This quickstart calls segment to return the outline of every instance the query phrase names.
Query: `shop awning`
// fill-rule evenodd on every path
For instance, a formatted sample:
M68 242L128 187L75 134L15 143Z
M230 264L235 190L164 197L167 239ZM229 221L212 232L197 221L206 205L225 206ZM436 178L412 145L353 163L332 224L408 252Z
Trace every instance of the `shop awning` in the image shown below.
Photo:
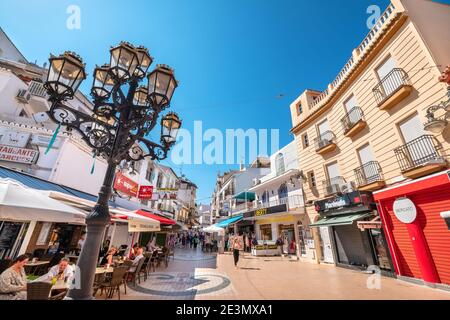
M142 216L154 219L160 222L160 224L165 225L174 225L177 223L174 220L157 215L144 210L137 210L135 213Z
M131 211L116 209L110 209L110 213L112 214L112 219L115 220L124 221L128 222L129 228L129 232L151 232L160 231L160 223L158 220L148 217L140 215Z
M316 222L309 225L311 227L326 227L330 226L349 225L353 224L356 221L363 219L372 215L372 213L370 212L366 212L364 213L359 213L347 215L332 216L324 218Z
M217 226L221 228L225 228L229 226L229 225L237 222L241 220L242 220L243 216L241 213L240 215L238 215L220 222L216 223Z
M33 189L40 190L54 191L64 193L69 195L78 197L86 200L96 202L98 196L93 195L68 187L55 183L44 180L27 174L15 171L4 167L0 167L0 178L7 179L11 179L17 181L26 186Z
M71 207L59 201L52 199L39 191L28 187L16 181L7 180L0 180L0 220L25 221L63 222L75 224L84 224L86 216L82 211Z
M242 200L253 201L257 198L256 197L255 193L251 192L242 192L232 197L235 199Z
M202 229L203 232L210 233L218 233L220 235L224 235L225 231L223 228L217 226L217 224L207 227Z

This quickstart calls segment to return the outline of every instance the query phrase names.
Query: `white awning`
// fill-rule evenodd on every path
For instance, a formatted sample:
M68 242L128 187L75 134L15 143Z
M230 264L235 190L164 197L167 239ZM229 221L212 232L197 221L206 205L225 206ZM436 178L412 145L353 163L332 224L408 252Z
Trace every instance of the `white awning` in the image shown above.
M153 232L160 231L160 222L154 219L137 214L133 212L122 209L110 209L110 212L113 216L113 220L117 219L117 220L121 221L128 222L129 232Z
M18 182L9 180L0 180L0 220L25 221L62 222L76 224L84 224L86 215L80 210L71 207L59 201L52 199L39 191L25 186Z
M215 225L212 225L208 227L202 229L203 232L210 233L218 233L220 235L224 235L225 231L224 228L219 227Z

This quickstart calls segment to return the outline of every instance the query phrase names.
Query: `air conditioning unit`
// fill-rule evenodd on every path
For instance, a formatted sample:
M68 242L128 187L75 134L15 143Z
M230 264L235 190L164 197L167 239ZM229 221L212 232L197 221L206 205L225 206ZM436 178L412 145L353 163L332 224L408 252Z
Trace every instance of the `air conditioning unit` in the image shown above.
M356 190L356 186L354 182L353 181L345 183L339 187L342 193L350 193Z
M333 184L326 186L326 191L328 195L340 193L341 191L341 185L337 184Z
M261 183L261 180L256 178L254 178L253 181L253 186L255 186Z
M17 99L18 100L23 103L28 103L30 99L31 95L26 89L20 89L16 97Z

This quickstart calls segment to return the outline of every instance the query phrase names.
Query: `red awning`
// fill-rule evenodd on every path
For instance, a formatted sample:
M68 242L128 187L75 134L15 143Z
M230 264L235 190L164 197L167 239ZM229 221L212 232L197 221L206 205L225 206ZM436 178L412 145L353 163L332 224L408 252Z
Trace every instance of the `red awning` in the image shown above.
M143 210L137 210L136 213L143 216L154 219L160 222L160 224L167 225L175 225L176 223L174 220L157 215Z

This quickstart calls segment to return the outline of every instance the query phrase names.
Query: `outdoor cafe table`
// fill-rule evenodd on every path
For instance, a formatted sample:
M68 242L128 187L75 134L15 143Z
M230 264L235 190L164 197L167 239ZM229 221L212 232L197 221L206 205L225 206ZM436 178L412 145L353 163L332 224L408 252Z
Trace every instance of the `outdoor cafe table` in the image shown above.
M28 274L32 274L34 275L39 268L40 267L44 266L49 264L49 261L38 261L36 262L29 262L25 264L25 268L29 270Z
M110 267L106 269L107 268L101 267L97 267L95 273L97 275L107 273L113 273L114 269L113 267Z

